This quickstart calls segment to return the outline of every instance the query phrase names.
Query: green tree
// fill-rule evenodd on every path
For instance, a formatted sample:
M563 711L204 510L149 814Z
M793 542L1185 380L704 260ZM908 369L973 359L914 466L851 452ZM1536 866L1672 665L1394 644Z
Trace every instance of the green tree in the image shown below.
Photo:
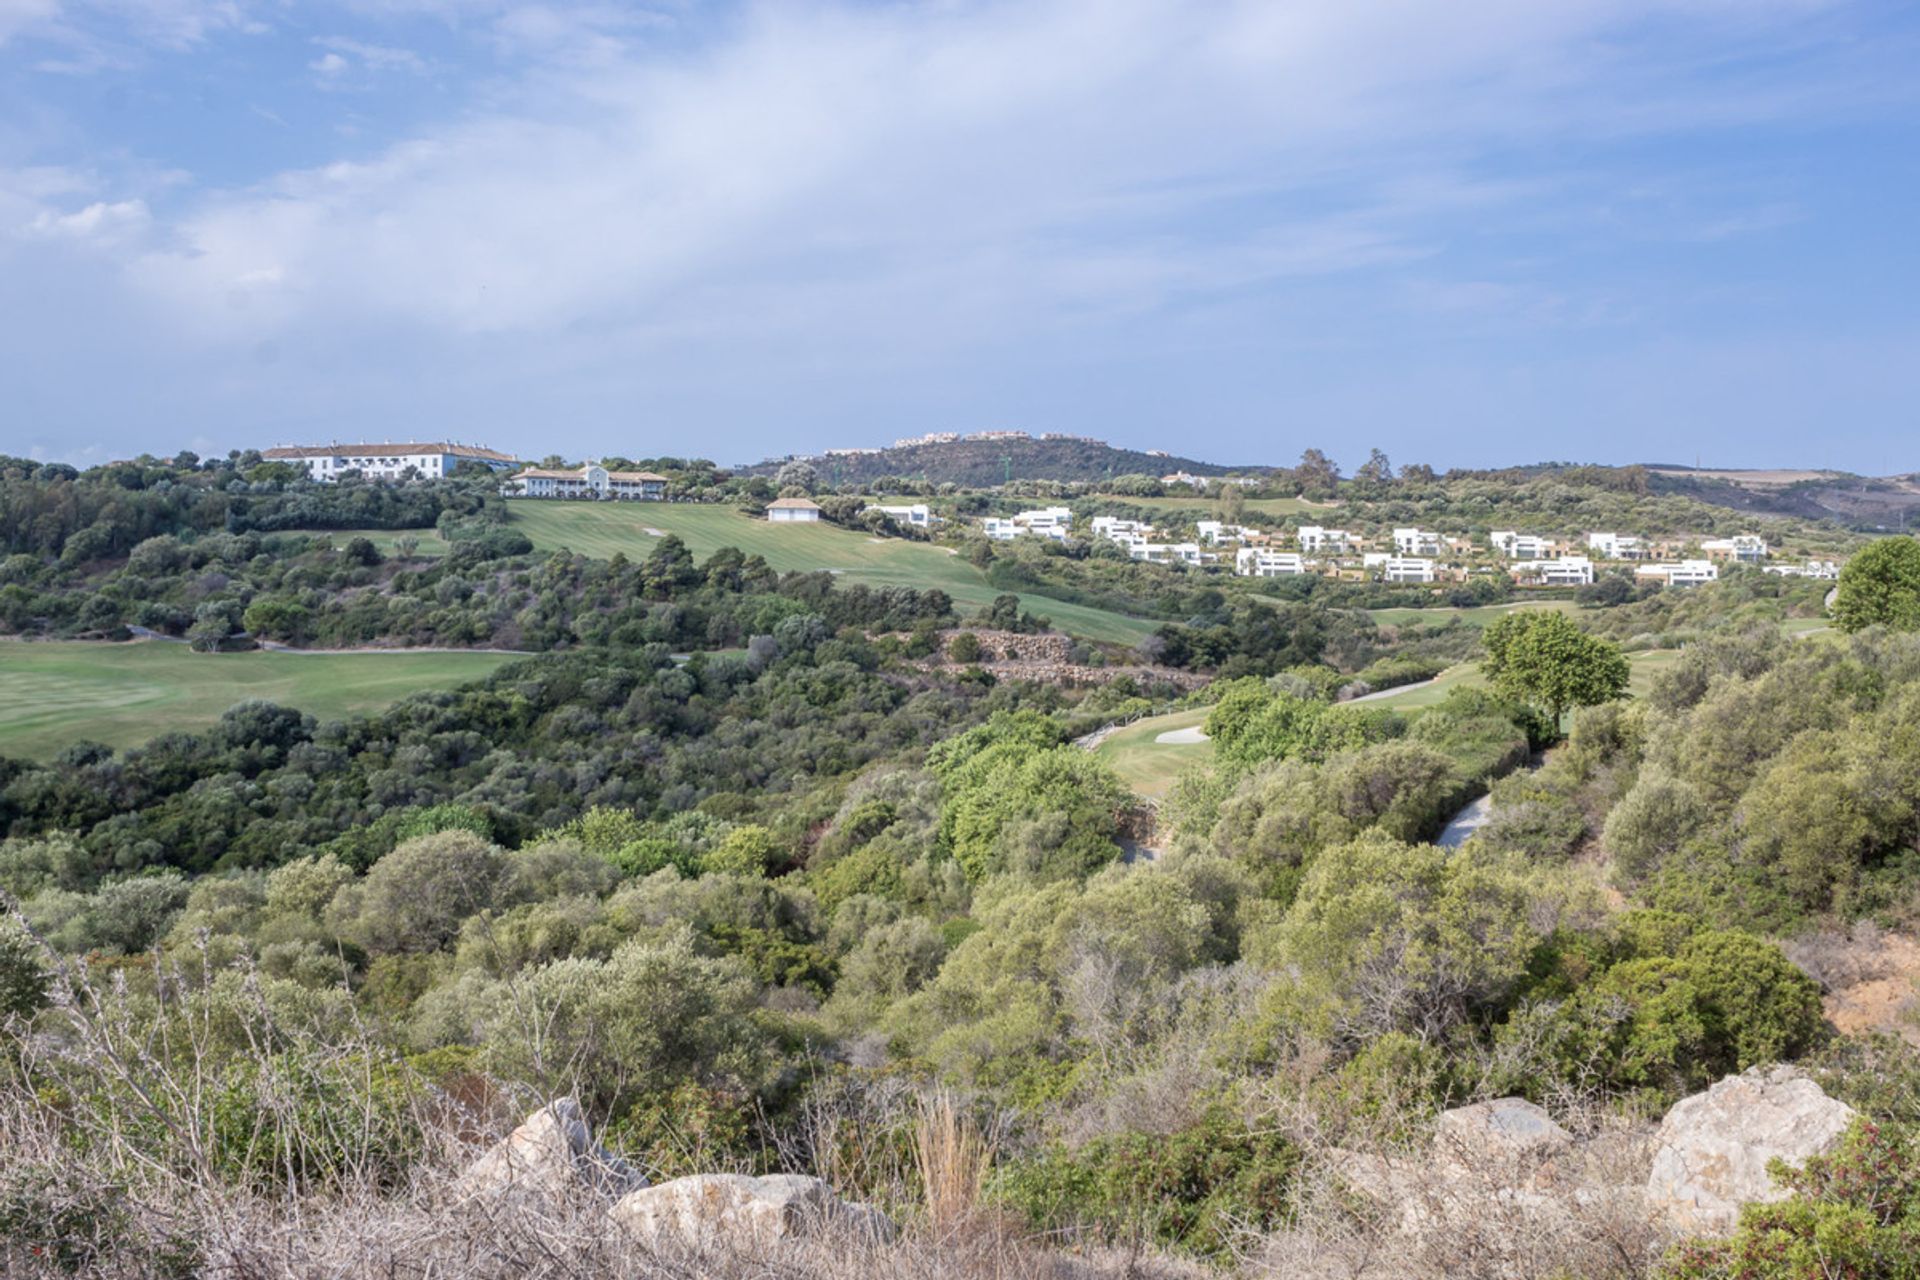
M1117 856L1120 816L1130 802L1130 793L1102 760L1069 745L1038 749L1017 737L982 750L946 777L947 799L941 817L941 835L970 880L977 882L1002 872L1017 871L1041 881L1084 876Z
M1523 610L1507 614L1488 627L1482 638L1487 655L1481 668L1497 690L1506 696L1540 705L1550 713L1556 727L1568 708L1602 704L1625 696L1631 671L1625 655L1612 643L1587 634L1562 613L1545 610Z
M30 1015L44 1006L50 979L39 952L25 928L7 916L0 915L0 1021L11 1015Z
M1297 897L1271 936L1273 955L1295 978L1293 997L1309 1025L1318 1025L1344 1042L1359 1043L1395 1030L1438 1040L1479 1008L1501 1004L1524 972L1538 937L1529 923L1531 898L1521 874L1471 853L1403 843L1375 830L1352 842L1323 850L1312 860Z
M1841 573L1832 612L1835 622L1843 631L1854 632L1873 625L1883 625L1900 630L1920 630L1920 541L1906 535L1877 540L1847 562Z

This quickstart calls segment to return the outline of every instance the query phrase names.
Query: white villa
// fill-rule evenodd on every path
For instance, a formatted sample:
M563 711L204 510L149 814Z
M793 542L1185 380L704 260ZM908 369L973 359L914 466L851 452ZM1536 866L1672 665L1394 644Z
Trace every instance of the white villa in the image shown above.
M594 462L576 469L551 469L529 468L515 474L502 487L503 494L510 497L580 499L600 500L604 499L657 501L665 498L666 477L646 471L614 471Z
M789 497L776 499L768 504L766 510L767 519L774 523L818 523L822 518L820 505L806 498Z
M1408 584L1430 584L1436 580L1434 560L1424 558L1393 556L1385 559L1381 566L1382 581L1389 583Z
M1441 534L1431 531L1424 531L1414 527L1398 527L1393 530L1393 539L1396 551L1402 556L1413 557L1431 557L1440 554L1442 543Z
M865 508L863 513L877 511L888 516L901 525L921 529L929 529L937 521L927 504L911 504L909 505L871 505Z
M1725 539L1706 540L1701 543L1701 549L1709 559L1754 564L1763 563L1770 552L1767 543L1757 535L1747 534Z
M1198 521L1195 526L1201 542L1216 546L1227 540L1244 541L1258 536L1258 531L1244 526L1230 524L1215 520Z
M1778 576L1801 577L1816 579L1832 580L1839 578L1839 566L1835 561L1811 559L1800 565L1766 565L1762 572Z
M399 481L411 478L436 479L451 475L462 461L476 461L498 472L518 464L513 456L480 446L440 442L426 442L335 444L320 446L279 446L261 451L263 460L294 463L305 467L311 480L333 482L346 472L356 472L369 479Z
M1495 531L1489 536L1493 547L1510 559L1533 560L1552 558L1554 549L1550 540L1539 535L1525 534L1514 531Z
M1652 554L1645 539L1636 535L1624 535L1612 532L1590 532L1587 536L1587 546L1589 551L1597 554L1602 560L1645 560Z
M1545 559L1520 562L1511 566L1511 571L1516 580L1529 580L1544 586L1567 586L1590 585L1595 580L1593 561L1587 556L1568 556L1557 559Z
M1010 540L1023 536L1038 536L1063 541L1069 537L1072 520L1072 510L1064 505L1019 512L1008 518L987 517L981 524L987 537L997 540Z
M1272 577L1301 575L1307 572L1303 557L1297 553L1276 551L1264 548L1244 547L1238 551L1235 561L1235 571L1239 576Z
M1161 476L1160 481L1165 485L1182 484L1187 485L1196 490L1204 492L1210 488L1213 482L1211 478L1196 475L1183 471L1178 471Z
M1642 565L1635 570L1636 577L1661 580L1667 585L1676 587L1697 585L1718 580L1718 568L1712 561L1692 559L1674 563L1665 563Z
M1328 529L1318 526L1302 526L1298 531L1297 537L1301 551L1306 554L1347 552L1352 549L1353 540L1346 530Z
M1104 539L1129 546L1146 541L1156 532L1155 526L1145 522L1110 516L1096 516L1091 521L1092 536L1097 539Z

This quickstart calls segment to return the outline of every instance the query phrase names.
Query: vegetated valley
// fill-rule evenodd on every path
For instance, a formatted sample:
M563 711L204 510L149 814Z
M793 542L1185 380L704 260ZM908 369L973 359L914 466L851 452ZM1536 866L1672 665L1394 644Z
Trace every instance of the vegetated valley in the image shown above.
M1311 450L1301 463L1195 489L1134 477L960 485L647 460L669 483L665 503L504 502L486 472L411 484L317 483L258 457L145 459L87 470L0 458L0 1147L0 1265L14 1275L1771 1277L1908 1275L1920 1248L1920 1029L1912 1015L1920 942L1920 543L1788 515L1760 527L1795 558L1844 560L1837 582L1732 563L1702 586L1658 586L1628 567L1568 589L1528 589L1502 568L1419 585L1339 573L1268 578L1138 559L1077 531L1095 514L1189 528L1211 518L1288 539L1316 520L1361 530L1626 529L1679 540L1742 535L1757 517L1654 486L1638 469L1330 473ZM680 1182L720 1174L816 1178L804 1207L721 1215L689 1235L632 1226L801 1183ZM1070 508L1073 535L993 541L977 522L1043 502ZM770 500L811 493L820 525L789 531L760 518ZM903 495L938 511L936 531L904 529L867 507Z

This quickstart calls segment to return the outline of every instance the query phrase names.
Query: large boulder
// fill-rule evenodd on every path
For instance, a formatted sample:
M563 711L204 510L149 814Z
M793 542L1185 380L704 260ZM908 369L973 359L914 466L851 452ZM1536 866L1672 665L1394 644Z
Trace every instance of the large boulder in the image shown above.
M1798 1167L1809 1157L1829 1152L1857 1114L1850 1107L1827 1096L1816 1082L1794 1067L1756 1068L1726 1079L1676 1104L1666 1115L1655 1139L1655 1152L1647 1186L1647 1200L1681 1230L1717 1234L1734 1228L1742 1202L1779 1200L1787 1194L1772 1181L1766 1166L1776 1157Z
M896 1231L885 1215L867 1205L843 1203L828 1184L817 1178L798 1175L749 1176L733 1174L706 1174L686 1177L631 1192L614 1205L608 1214L621 1227L651 1244L673 1239L700 1248L724 1247L754 1249L782 1240L837 1231L874 1242L891 1241Z
M455 1186L456 1195L466 1199L481 1196L524 1195L561 1198L586 1191L614 1198L647 1186L647 1180L638 1170L594 1141L576 1100L563 1097L535 1112L511 1134L482 1155L464 1171Z
M1508 1097L1448 1110L1437 1117L1434 1141L1435 1154L1442 1163L1489 1179L1512 1183L1530 1180L1531 1176L1570 1149L1574 1139L1544 1109L1522 1098Z

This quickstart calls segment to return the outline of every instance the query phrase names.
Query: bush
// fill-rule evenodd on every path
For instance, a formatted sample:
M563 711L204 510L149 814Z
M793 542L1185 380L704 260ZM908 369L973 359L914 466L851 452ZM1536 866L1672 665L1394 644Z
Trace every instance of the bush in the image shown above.
M1626 949L1630 955L1581 987L1569 1001L1530 1006L1501 1029L1501 1038L1511 1045L1528 1041L1546 1045L1551 1069L1562 1078L1597 1075L1613 1088L1648 1090L1667 1101L1754 1065L1797 1057L1815 1046L1824 1032L1818 986L1792 965L1776 946L1749 934L1710 930L1684 939L1672 954L1649 954L1675 941L1671 930L1653 927L1673 916L1642 912L1646 926Z
M1226 1111L1215 1108L1196 1126L1168 1135L1133 1133L1103 1136L1074 1151L1056 1147L1035 1158L1004 1167L990 1183L990 1194L1042 1230L1088 1228L1109 1239L1143 1238L1215 1257L1228 1257L1240 1231L1272 1229L1286 1216L1298 1153L1288 1141L1271 1130L1253 1130Z
M463 919L491 906L508 870L505 852L466 830L451 830L409 840L375 864L362 883L344 888L329 909L329 918L340 933L374 952L424 952L438 949L455 936Z

